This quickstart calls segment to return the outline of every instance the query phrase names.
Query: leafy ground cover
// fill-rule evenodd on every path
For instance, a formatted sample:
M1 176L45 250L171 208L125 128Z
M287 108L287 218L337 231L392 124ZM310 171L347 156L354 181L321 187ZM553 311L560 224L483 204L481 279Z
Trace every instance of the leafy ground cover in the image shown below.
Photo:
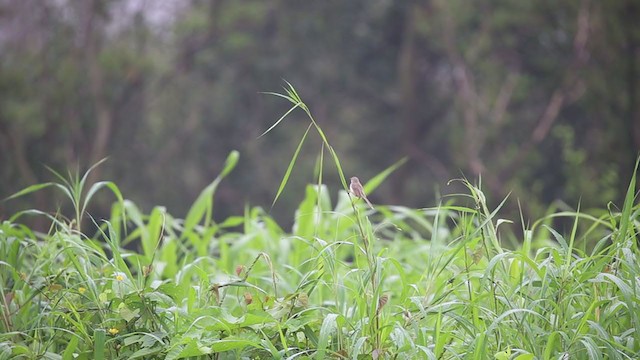
M0 359L257 359L613 359L634 359L640 357L640 265L638 258L639 205L634 205L636 178L632 177L624 205L612 205L597 216L576 211L557 211L531 224L521 219L500 219L501 203L491 209L480 187L461 179L468 192L445 198L437 206L418 210L399 206L377 206L374 211L349 194L338 156L302 101L290 86L281 96L294 104L276 126L296 107L305 110L311 123L292 159L275 199L281 194L307 135L313 131L322 138L317 184L309 185L296 213L293 229L283 229L261 207L247 207L244 213L216 223L212 219L216 187L238 162L238 153L231 153L221 174L199 196L184 219L176 218L160 206L145 214L133 203L125 199L115 183L86 184L88 171L84 177L59 177L57 182L31 186L13 196L24 196L34 191L57 190L67 197L76 210L72 219L38 210L21 211L0 225ZM110 219L92 219L85 211L96 191L108 189L116 198ZM338 170L345 189L333 192L321 182L325 152ZM19 222L26 216L45 216L52 222L48 233L35 232ZM397 163L364 185L370 193L396 168ZM568 231L553 230L557 218L571 224Z

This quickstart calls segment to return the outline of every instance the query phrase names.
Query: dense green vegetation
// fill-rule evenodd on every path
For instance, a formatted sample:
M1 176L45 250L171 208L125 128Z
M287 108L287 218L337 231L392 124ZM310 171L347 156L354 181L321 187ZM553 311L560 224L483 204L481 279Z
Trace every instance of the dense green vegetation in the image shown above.
M238 163L238 152L229 153L221 174L200 193L184 219L174 218L164 207L156 206L147 214L125 197L113 182L88 183L93 168L82 176L57 176L57 181L28 187L12 198L49 190L61 193L75 209L71 218L37 209L17 213L0 225L0 359L174 359L185 358L242 359L521 359L631 359L640 357L640 268L637 233L640 228L640 207L636 203L636 176L632 176L623 205L611 205L597 216L575 211L553 212L536 222L501 218L500 211L510 198L497 205L488 203L480 186L460 179L467 192L442 199L435 207L416 209L400 206L377 206L374 212L349 194L337 152L292 87L279 95L305 111L310 123L298 149L306 143L308 136L317 135L321 144L316 169L317 184L307 186L290 231L279 226L264 208L246 207L244 213L215 223L211 218L217 187ZM117 198L107 219L95 219L84 211L99 190L111 192ZM28 216L45 217L51 224L48 233L38 233L20 223ZM328 168L336 168L344 188L334 191L321 182ZM370 194L397 167L393 166L364 184ZM275 197L282 195L298 156L296 151ZM566 229L553 229L557 223L570 224Z

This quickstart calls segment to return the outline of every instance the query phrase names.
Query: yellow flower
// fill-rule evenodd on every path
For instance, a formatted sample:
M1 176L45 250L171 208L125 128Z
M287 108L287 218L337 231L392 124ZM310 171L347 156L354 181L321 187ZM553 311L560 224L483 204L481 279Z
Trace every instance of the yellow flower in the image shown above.
M84 294L86 292L86 288L82 287L80 287L79 286L78 291L80 294Z
M115 275L115 279L120 282L124 281L125 279L125 275L122 273L116 273Z
M116 328L110 328L108 331L110 335L117 335L119 332L120 331Z

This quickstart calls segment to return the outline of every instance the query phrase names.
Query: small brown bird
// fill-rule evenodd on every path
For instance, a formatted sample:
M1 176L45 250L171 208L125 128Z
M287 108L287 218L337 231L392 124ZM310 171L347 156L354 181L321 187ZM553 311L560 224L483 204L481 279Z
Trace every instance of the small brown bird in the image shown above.
M363 187L358 178L354 176L349 180L351 180L349 189L350 191L354 196L363 199L373 210L373 206L366 196Z

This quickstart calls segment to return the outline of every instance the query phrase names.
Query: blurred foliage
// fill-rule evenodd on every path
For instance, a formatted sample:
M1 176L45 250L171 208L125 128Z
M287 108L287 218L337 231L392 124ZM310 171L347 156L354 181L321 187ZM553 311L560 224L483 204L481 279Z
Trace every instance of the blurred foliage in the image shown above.
M348 1L304 2L279 0L238 2L214 0L153 2L116 0L66 1L8 0L0 2L0 122L0 196L5 197L25 186L51 179L43 164L58 168L87 167L108 155L110 160L94 173L113 180L145 210L160 203L180 215L223 166L225 156L234 148L242 154L237 170L219 190L215 217L239 213L246 203L270 205L291 153L307 127L301 112L264 138L255 139L286 110L286 104L258 92L279 90L283 77L296 86L331 139L346 172L367 179L406 155L410 160L370 197L374 203L401 203L408 206L431 206L445 181L463 174L471 180L480 176L495 204L510 192L521 199L526 218L541 216L550 203L559 199L574 207L582 197L582 208L603 207L609 199L621 199L640 145L640 22L640 4L636 1L598 2L585 0L525 2L502 1ZM317 146L308 146L292 182L274 211L276 219L288 219L306 182L311 182ZM57 209L53 199L35 193L38 208ZM324 179L330 187L338 184L336 176ZM95 211L108 213L107 200ZM0 219L15 209L0 210ZM21 206L17 201L2 206Z

